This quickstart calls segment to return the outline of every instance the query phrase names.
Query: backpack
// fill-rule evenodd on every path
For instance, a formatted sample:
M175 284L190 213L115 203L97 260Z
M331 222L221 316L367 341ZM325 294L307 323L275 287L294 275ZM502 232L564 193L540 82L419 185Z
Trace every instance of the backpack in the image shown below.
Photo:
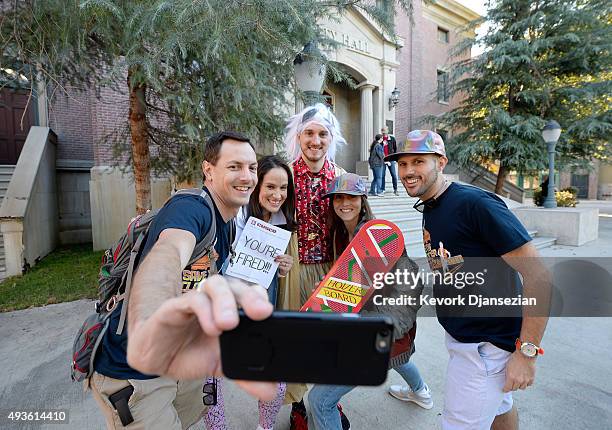
M109 326L111 314L123 300L119 323L116 334L121 335L124 329L135 261L152 223L160 209L135 217L129 224L126 233L110 248L106 250L103 256L99 274L98 289L98 300L95 305L95 312L84 321L73 343L71 370L71 380L79 382L87 379L93 374L95 357L101 342ZM185 194L203 196L207 206L212 210L212 221L210 229L203 239L196 244L188 264L191 264L207 254L211 263L211 273L216 273L214 250L216 238L216 229L214 205L208 193L201 189L184 189L177 192L165 202L164 207L174 196ZM231 237L233 229L233 225L229 232Z
M384 163L384 158L380 156L376 149L377 149L377 145L380 143L376 143L378 144L373 145L370 151L368 162L370 167L378 167L383 165Z

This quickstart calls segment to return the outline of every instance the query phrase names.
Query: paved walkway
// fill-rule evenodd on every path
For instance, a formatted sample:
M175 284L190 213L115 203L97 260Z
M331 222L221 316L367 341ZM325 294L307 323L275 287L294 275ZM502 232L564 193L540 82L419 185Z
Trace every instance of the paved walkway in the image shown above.
M40 426L51 429L104 429L104 422L90 394L84 393L79 384L72 383L69 378L70 347L76 331L84 318L94 308L91 301L78 301L21 311L0 314L0 406L4 415L8 410L69 409L69 425ZM515 396L521 418L521 429L609 429L612 422L612 363L609 356L612 346L612 318L553 318L549 323L544 342L546 354L539 359L536 386ZM356 389L343 400L343 406L354 430L387 429L437 429L443 401L445 367L448 357L444 346L442 329L435 318L423 316L420 320L414 359L432 390L435 404L432 410L427 411L412 404L405 404L390 397L385 391L389 384L399 382L400 378L394 371L386 382L382 387ZM231 429L255 429L257 425L256 401L231 385L226 396ZM612 256L612 218L600 217L600 240L580 248L555 247L544 250L544 256ZM285 407L281 410L276 429L287 429L289 408ZM9 423L3 416L0 420L0 428L35 428L22 423Z

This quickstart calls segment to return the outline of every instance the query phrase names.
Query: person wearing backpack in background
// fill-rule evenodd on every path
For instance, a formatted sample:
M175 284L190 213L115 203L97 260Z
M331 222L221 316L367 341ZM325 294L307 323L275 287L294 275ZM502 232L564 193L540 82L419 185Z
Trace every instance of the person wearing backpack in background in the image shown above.
M248 138L238 133L225 131L212 136L206 143L203 167L205 178L203 192L199 195L184 193L173 196L155 216L150 225L135 263L136 270L131 286L126 287L125 298L110 314L108 330L102 335L101 344L94 361L94 372L85 383L91 387L94 397L105 417L108 428L185 429L199 420L207 404L214 404L206 399L215 393L203 390L203 377L220 373L218 337L221 331L233 328L238 322L236 302L240 303L251 318L262 320L273 312L262 287L249 287L237 280L231 285L218 275L209 278L229 255L234 218L239 208L247 203L257 181L257 163L255 151ZM216 229L214 248L193 262L194 256L202 241L212 229ZM274 389L259 385L249 391L270 397L274 394ZM123 306L127 306L127 330L117 330L125 316Z
M369 156L368 163L373 172L373 178L369 195L374 196L384 196L382 189L382 178L384 174L385 165L384 164L384 154L382 144L382 134L377 134L369 149Z

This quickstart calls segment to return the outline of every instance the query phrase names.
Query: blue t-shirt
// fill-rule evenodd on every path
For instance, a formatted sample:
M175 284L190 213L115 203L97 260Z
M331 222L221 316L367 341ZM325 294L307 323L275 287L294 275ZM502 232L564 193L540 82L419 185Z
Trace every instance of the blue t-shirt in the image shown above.
M432 207L426 207L423 216L423 235L426 254L432 271L441 270L440 245L446 250L444 263L446 272L480 273L484 283L476 286L474 278L471 285L460 288L455 285L444 285L438 281L434 283L434 296L438 298L464 296L466 305L462 306L456 302L451 306L436 305L438 320L447 332L460 342L468 343L489 342L510 352L515 350L515 340L519 337L522 321L520 306L505 306L478 308L467 301L468 295L491 297L518 297L522 292L522 283L517 272L499 257L529 242L531 238L523 226L500 198L494 194L473 186L452 183Z
M184 194L175 196L162 208L153 221L144 245L135 263L138 264L152 248L163 230L172 228L189 231L195 236L197 243L204 238L211 226L212 214L211 210L201 196ZM118 306L111 316L108 330L105 334L95 360L94 367L98 373L117 379L152 379L156 375L146 375L131 368L127 363L127 318L121 337L116 334L122 306ZM216 223L216 239L215 250L219 257L216 261L218 269L229 254L230 247L229 236L232 221L226 223L215 205L214 212ZM207 277L210 269L210 262L207 255L192 264L185 267L182 273L183 291L195 288L200 280Z

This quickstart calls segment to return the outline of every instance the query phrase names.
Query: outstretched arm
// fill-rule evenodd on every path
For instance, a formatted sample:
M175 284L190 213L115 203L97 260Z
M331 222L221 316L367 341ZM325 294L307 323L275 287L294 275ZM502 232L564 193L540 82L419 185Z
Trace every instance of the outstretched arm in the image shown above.
M272 308L262 287L250 287L239 281L228 282L220 276L213 276L200 284L197 292L181 294L181 284L180 273L188 261L195 245L195 236L183 230L169 229L163 231L155 245L140 266L134 279L128 312L128 340L127 357L129 365L143 373L163 375L176 379L196 379L221 374L219 339L220 332L237 327L238 321L237 305L242 306L249 317L256 320L264 319L271 314ZM250 382L241 384L245 390L265 400L273 398L276 393L276 385Z

